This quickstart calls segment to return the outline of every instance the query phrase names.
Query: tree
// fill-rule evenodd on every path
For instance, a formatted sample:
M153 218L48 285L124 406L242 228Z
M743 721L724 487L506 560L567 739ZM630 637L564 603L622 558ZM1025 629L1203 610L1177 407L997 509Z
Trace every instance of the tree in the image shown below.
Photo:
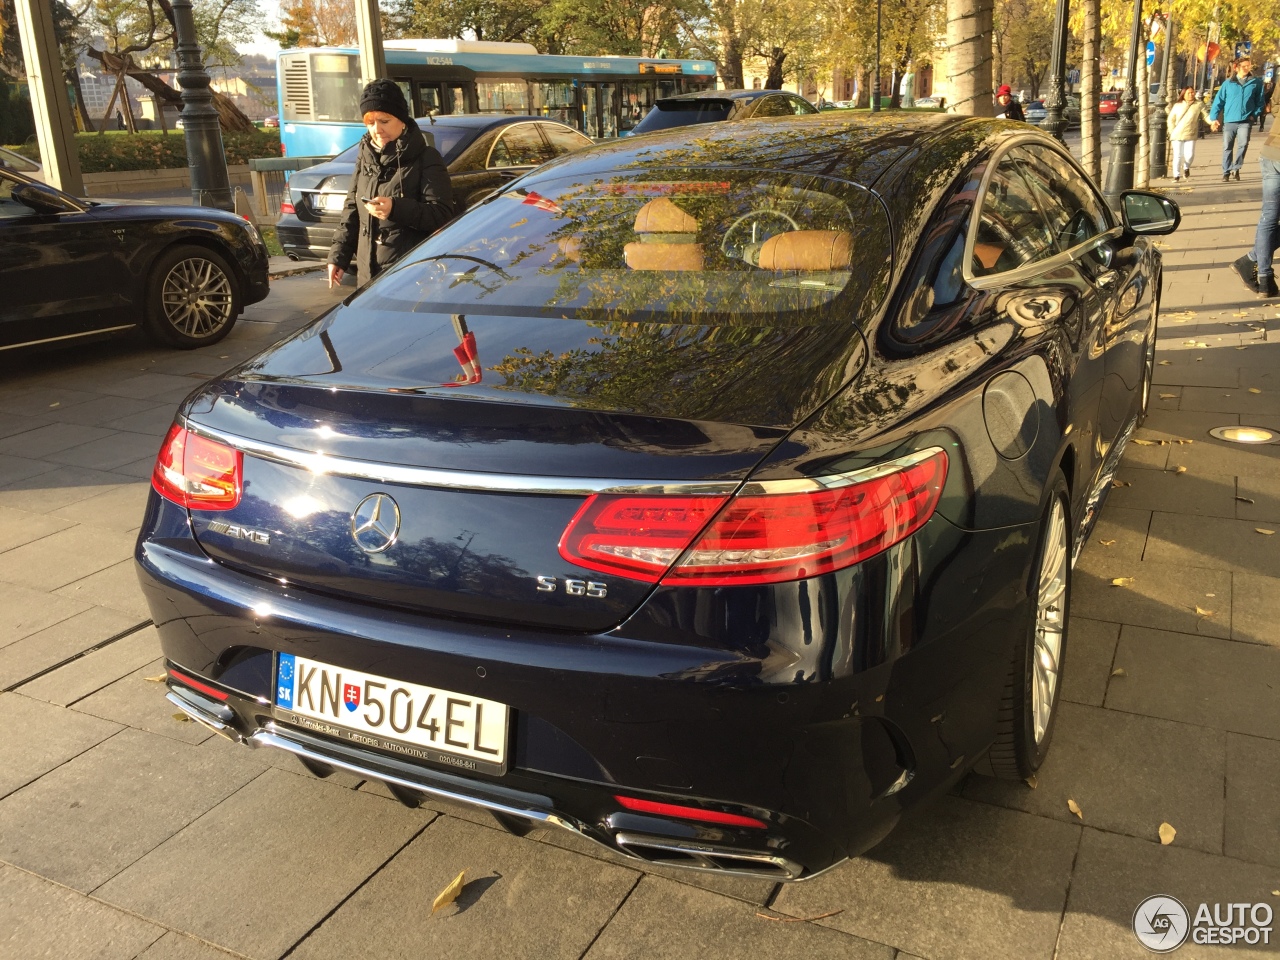
M950 113L987 117L995 115L991 80L992 64L993 0L947 0L946 63L944 72L950 91L946 109Z
M994 30L998 39L996 69L1000 83L1026 80L1033 100L1037 97L1051 58L1054 11L1048 0L996 0L994 11Z
M304 47L350 45L357 42L355 8L352 0L284 0L280 7L281 31L264 31L265 35L277 41L283 47Z

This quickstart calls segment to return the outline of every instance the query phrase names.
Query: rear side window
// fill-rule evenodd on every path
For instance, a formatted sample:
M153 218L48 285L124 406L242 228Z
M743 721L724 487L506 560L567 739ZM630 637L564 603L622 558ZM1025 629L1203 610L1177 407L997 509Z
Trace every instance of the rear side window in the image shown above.
M1018 158L1021 172L1037 194L1060 250L1067 250L1105 232L1110 226L1105 209L1081 174L1065 158L1049 150L1031 150L1023 145L1010 151L1010 156Z
M1055 254L1057 250L1052 233L1040 210L1030 187L1019 171L1020 160L1007 154L999 163L989 183L981 205L971 268L974 275L979 277L1008 271Z
M818 112L817 108L800 98L788 98L792 112L796 115L804 115L813 114Z
M761 99L750 116L757 118L790 116L794 114L790 100L780 96L769 96Z
M543 131L551 146L554 156L559 156L591 145L592 141L586 136L566 127L553 124L547 124L543 126Z
M530 123L512 125L502 133L492 149L487 166L493 168L528 166L536 166L551 159L554 155L543 139L535 125Z

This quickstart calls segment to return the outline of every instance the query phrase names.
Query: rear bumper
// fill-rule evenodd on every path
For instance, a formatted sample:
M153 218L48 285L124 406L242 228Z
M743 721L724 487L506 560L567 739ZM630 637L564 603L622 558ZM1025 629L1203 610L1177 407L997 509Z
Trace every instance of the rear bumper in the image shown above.
M285 215L276 225L277 238L285 254L297 259L310 260L327 260L334 233L334 224L310 223L297 217Z
M488 809L502 820L563 826L629 856L696 868L800 880L871 847L892 830L904 808L952 785L988 743L1008 648L997 618L983 626L970 623L914 650L875 631L879 660L850 672L790 681L798 672L775 667L786 651L762 649L757 660L701 646L629 638L621 634L569 635L517 626L450 621L321 595L230 568L206 556L190 536L186 513L153 493L136 553L140 578L169 663L198 686L170 677L170 696L181 709L234 741L292 751L317 774L341 768L386 783L402 800L438 796ZM497 776L413 759L309 730L273 703L275 655L278 651L506 703L513 713L507 773ZM618 794L745 815L766 822L767 829L728 827L624 811L615 798ZM992 543L945 527L942 534L989 558ZM884 624L888 617L865 603L853 614L859 624ZM848 661L866 660L856 639ZM940 584L939 608L955 610ZM211 686L223 699L202 696L199 684ZM886 571L872 568L867 579L875 583ZM964 584L969 602L981 584Z

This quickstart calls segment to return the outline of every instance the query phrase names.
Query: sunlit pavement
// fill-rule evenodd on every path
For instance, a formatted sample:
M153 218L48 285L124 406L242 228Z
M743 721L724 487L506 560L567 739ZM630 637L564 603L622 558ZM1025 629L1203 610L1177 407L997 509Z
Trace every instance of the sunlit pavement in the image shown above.
M1165 291L1153 413L1129 450L1111 498L1077 565L1063 702L1052 753L1033 787L970 777L942 800L908 818L882 846L809 882L787 886L641 868L552 831L515 839L482 814L440 805L408 811L375 784L340 775L318 781L288 757L235 747L177 718L162 696L160 652L129 559L155 451L177 404L194 386L318 314L336 299L316 273L280 280L222 345L186 354L125 341L0 360L0 778L0 958L206 960L215 958L466 957L928 958L932 960L1147 957L1130 929L1135 908L1148 896L1167 893L1185 904L1280 903L1280 630L1280 454L1275 446L1241 447L1210 439L1208 429L1235 423L1280 428L1280 301L1258 302L1228 266L1250 244L1261 188L1254 158L1240 184L1219 182L1217 138L1205 138L1190 187L1156 181L1184 206L1185 223L1164 245ZM1271 946L1183 946L1186 957L1243 957L1273 954ZM468 882L457 905L430 916L434 895L462 870ZM1171 846L1158 840L1162 822L1177 829Z

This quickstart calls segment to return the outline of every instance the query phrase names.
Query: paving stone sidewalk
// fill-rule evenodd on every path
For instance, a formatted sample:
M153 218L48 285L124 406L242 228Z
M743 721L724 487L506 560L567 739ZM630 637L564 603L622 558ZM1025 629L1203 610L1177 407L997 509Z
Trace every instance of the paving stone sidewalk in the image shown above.
M1080 960L1147 957L1129 929L1136 904L1155 893L1190 902L1280 903L1280 447L1238 447L1209 438L1210 427L1244 423L1280 430L1280 301L1261 302L1245 291L1228 266L1250 243L1261 190L1253 161L1240 184L1200 183L1170 193L1184 205L1183 228L1165 241L1165 295L1153 412L1128 452L1110 501L1077 566L1064 701L1053 750L1033 789L972 776L934 806L915 813L879 848L806 883L783 885L640 868L553 830L515 839L480 813L443 804L408 811L377 784L342 775L318 781L289 758L233 747L194 724L178 722L161 695L159 647L130 560L154 454L178 402L196 385L314 317L338 298L314 273L280 279L223 344L193 353L164 352L130 340L0 361L0 829L0 960L290 958L808 958ZM1271 946L1183 946L1181 957L1239 958L1275 953ZM457 905L432 919L431 899L462 869L469 881ZM1162 821L1178 829L1172 846L1158 842Z

